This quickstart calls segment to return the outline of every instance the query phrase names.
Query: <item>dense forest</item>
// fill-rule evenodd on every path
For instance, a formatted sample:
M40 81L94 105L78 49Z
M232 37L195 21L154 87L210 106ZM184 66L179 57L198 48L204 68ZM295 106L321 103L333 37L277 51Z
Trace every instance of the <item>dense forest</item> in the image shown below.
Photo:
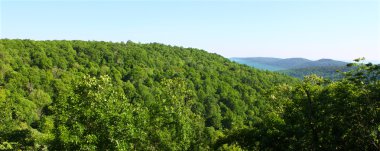
M333 81L314 75L307 76L302 81L283 74L260 70L233 62L221 56L198 49L164 45L156 43L142 44L129 41L116 43L95 41L41 41L0 39L0 150L349 150L378 150L380 146L380 65L358 63L348 64L356 70L342 73L342 79Z

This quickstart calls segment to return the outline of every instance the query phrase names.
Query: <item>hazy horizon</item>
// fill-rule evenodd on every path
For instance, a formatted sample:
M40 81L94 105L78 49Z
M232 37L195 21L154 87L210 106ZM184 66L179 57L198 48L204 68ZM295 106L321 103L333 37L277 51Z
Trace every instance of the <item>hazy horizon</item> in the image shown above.
M267 57L263 56L250 56L248 57L229 57L229 59L238 58L269 58L284 59L296 59L294 58L307 59L313 61L315 61L325 59L330 59L338 61L349 62L354 62L353 60L358 58L354 58L351 60L343 60L332 58L323 58L313 59L302 57L296 57L298 56L287 58L272 57L268 56ZM380 63L380 60L369 60L365 58L364 62Z
M192 1L188 0L176 1L104 1L100 0L76 1L69 0L49 1L39 0L19 1L1 0L1 15L0 38L44 40L86 40L109 41L117 42L130 40L136 42L147 43L156 42L171 45L196 48L219 54L227 58L236 57L264 57L287 58L304 58L312 60L316 60L324 58L345 61L352 60L359 57L364 57L369 61L380 61L380 2L375 0L366 0L362 1L350 0L346 1L340 0L327 1L323 0L278 0L264 1L260 0L246 1Z
M360 57L353 58L350 60L342 60L334 58L319 58L315 59L303 57L293 56L295 57L282 57L264 56L235 56L231 57L225 57L229 59L236 58L270 58L287 59L298 58L307 59L313 61L315 61L323 59L330 59L338 61L349 62L353 62L353 60L358 58ZM38 39L36 40L39 41L45 41L64 40L69 40L67 41L73 40L90 41L98 41L111 42L118 43L122 42L126 42L129 40L125 41L113 41L95 40L90 40L72 39ZM380 60L368 60L366 57L364 61L365 62L380 63ZM184 46L176 45L172 45L170 46L182 47ZM200 49L206 51L208 51L200 48L196 48L196 49ZM37 39L26 39L27 40L35 40ZM195 48L193 47L183 47L186 48ZM161 43L161 44L170 45L170 44ZM9 38L1 38L4 39L11 39ZM156 42L148 42L151 43L158 43ZM134 41L130 40L130 41L135 42L137 41ZM14 39L18 39L20 38L16 38ZM21 40L25 40L25 39L21 39ZM138 42L136 43L140 43L142 42ZM149 43L145 43L143 44L147 44ZM213 53L215 52L211 52L209 53Z

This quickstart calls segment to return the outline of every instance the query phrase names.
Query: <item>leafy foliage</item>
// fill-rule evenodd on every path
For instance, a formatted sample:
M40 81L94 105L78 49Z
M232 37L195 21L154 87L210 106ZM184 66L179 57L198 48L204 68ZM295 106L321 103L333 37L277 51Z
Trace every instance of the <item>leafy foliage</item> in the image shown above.
M264 125L260 130L255 127L240 131L220 140L222 143L235 144L239 144L244 148L257 149L306 150L378 150L379 148L380 101L380 65L357 63L353 63L348 66L356 66L355 70L344 73L344 78L333 82L314 75L306 76L303 83L293 86L288 86L284 90L281 85L282 93L271 93L269 98L279 101L280 110L279 114L282 120L276 122L266 121L269 125Z
M247 66L236 64L216 54L210 54L202 50L169 46L155 43L149 44L140 44L129 41L118 43L87 41L49 41L15 40L1 39L0 44L0 104L1 108L0 143L2 149L41 150L45 149L56 150L209 150L218 139L232 131L263 122L267 117L266 112L270 112L270 105L266 103L264 93L271 88L280 83L296 83L296 80L280 74L256 70Z

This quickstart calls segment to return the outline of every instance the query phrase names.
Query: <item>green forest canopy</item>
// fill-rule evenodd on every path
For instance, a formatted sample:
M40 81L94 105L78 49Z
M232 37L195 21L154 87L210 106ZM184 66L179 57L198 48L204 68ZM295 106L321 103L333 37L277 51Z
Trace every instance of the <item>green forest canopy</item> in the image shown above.
M7 150L21 149L26 150L190 150L219 150L242 149L257 150L270 149L293 150L305 149L316 150L366 149L371 150L379 147L380 129L379 118L380 102L379 65L356 63L356 70L346 73L343 79L332 82L317 76L310 76L301 81L282 74L259 70L232 62L216 54L211 54L199 49L170 46L156 43L146 44L134 43L130 41L117 43L94 41L41 41L0 39L0 149Z

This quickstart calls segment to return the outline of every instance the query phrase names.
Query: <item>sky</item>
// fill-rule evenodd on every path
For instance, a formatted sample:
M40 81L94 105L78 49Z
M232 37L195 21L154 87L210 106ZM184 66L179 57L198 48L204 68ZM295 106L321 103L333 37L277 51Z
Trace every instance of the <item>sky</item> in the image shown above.
M225 57L277 57L282 58L301 57L314 60L322 58L328 58L348 61L360 57L364 57L368 60L380 61L380 0L245 0L204 0L147 0L143 1L121 0L28 0L0 0L0 38L46 40L95 40L119 42L128 40L144 43L156 42L173 45L203 49L209 52L217 53Z

